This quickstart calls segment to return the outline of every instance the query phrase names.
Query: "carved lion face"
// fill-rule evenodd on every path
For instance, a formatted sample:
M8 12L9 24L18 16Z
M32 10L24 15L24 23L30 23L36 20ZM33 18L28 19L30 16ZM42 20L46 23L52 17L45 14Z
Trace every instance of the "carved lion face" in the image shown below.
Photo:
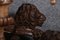
M39 11L36 7L35 5L31 4L22 4L18 9L18 10L15 16L16 23L19 25L32 26L39 26L37 25L41 26L46 19L46 17L41 13Z

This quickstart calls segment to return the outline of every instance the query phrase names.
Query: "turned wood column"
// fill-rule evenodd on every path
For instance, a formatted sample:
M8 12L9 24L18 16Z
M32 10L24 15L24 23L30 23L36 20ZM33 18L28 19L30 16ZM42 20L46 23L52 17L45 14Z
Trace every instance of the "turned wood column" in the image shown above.
M12 25L13 23L13 18L8 15L8 12L9 6L12 2L12 0L0 0L0 40L4 40L4 35L3 35L5 31L4 30L4 26Z

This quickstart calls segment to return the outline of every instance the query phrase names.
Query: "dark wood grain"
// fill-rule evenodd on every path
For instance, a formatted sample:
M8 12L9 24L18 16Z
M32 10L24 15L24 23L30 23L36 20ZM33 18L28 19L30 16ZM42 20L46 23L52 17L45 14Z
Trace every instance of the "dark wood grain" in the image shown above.
M42 26L42 25L46 19L46 17L40 12L39 11L35 5L27 3L23 4L19 7L15 16L16 26L15 24L16 28L15 35L22 35L24 38L24 35L28 36L27 35L33 36L31 37L35 40L40 40L40 38L43 32L40 30L34 28L37 26ZM14 37L14 35L12 39L16 38Z

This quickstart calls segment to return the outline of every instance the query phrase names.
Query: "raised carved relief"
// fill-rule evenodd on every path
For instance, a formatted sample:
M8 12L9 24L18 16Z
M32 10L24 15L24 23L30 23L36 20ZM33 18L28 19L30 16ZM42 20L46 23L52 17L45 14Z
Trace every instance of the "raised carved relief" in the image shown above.
M27 26L42 26L42 25L46 19L46 17L40 12L39 11L36 7L35 5L31 4L22 4L18 9L18 10L15 16L16 23L21 26L24 26L22 25Z
M16 29L15 32L15 37L13 36L11 40L13 40L18 39L16 37L18 34L20 38L21 37L23 36L24 38L26 37L29 38L27 36L31 37L29 36L31 36L33 40L40 40L40 38L43 32L41 30L34 28L37 26L42 26L42 25L46 19L46 17L40 12L39 11L36 7L35 5L27 3L23 4L19 7L17 12L15 16L16 26L15 24ZM22 38L22 40L23 40L23 39ZM26 40L27 40L27 39L26 38Z

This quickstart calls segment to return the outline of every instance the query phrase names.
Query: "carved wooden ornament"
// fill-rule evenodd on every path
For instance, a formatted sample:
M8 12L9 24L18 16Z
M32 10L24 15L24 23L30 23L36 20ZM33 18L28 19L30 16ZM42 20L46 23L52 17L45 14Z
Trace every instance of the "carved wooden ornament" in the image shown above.
M27 3L23 4L19 7L17 12L15 16L16 26L15 24L16 29L15 27L16 31L15 29L15 34L12 38L12 40L16 40L16 36L19 35L21 36L19 37L23 36L24 38L24 35L28 36L29 35L30 36L35 40L35 39L40 40L40 38L43 32L41 30L34 28L37 26L42 26L42 25L46 19L46 17L40 12L39 11L36 7L35 5ZM14 36L15 36L15 37L14 38Z

